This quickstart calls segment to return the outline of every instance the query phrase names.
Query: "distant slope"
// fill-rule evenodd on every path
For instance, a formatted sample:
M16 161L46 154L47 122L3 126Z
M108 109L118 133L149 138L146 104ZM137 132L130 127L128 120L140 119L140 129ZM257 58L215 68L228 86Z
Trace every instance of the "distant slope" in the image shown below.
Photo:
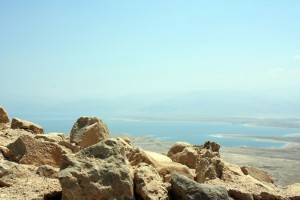
M293 116L300 117L300 96L298 90L289 90L250 91L229 90L211 91L201 91L189 92L141 94L131 95L108 99L88 99L84 98L77 100L71 100L62 102L58 99L52 99L52 100L34 97L10 97L6 96L0 98L0 105L5 107L13 118L15 116L27 118L37 117L48 118L72 118L85 115L102 117L129 116L148 116L155 117L170 116L174 117L179 116L188 116L229 117L233 116L250 117L289 117Z

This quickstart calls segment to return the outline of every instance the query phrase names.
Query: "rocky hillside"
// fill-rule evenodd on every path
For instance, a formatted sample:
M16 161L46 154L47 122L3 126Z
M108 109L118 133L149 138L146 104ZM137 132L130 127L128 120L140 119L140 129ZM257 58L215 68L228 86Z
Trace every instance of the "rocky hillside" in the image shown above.
M197 146L181 142L175 143L170 149L166 155L148 151L133 146L128 138L111 138L106 124L99 119L92 117L80 117L72 128L70 138L61 133L51 133L45 134L42 127L31 122L15 118L10 121L6 111L0 106L0 199L61 199L65 200L78 199L85 199L89 200L96 199L160 199L164 200L171 199L197 199L214 200L227 199L260 200L286 199L295 200L300 199L300 184L295 184L282 188L275 185L272 177L267 173L257 168L246 166L242 167L228 163L221 159L219 145L213 142L207 142L202 145Z

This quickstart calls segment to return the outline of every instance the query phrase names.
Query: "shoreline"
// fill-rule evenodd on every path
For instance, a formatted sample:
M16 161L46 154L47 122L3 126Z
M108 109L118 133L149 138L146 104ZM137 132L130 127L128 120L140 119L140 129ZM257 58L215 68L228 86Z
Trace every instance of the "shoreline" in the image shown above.
M300 182L300 177L294 174L300 174L300 159L299 155L300 149L300 136L299 138L299 142L295 142L289 141L284 147L278 148L262 148L240 147L222 147L220 150L221 157L227 162L235 164L241 166L252 166L260 168L266 171L272 175L275 179L276 184L282 186L286 186L291 184ZM166 154L170 148L175 142L169 142L161 141L159 138L143 136L117 135L123 137L129 137L133 145L140 147L146 150L153 151L159 153Z

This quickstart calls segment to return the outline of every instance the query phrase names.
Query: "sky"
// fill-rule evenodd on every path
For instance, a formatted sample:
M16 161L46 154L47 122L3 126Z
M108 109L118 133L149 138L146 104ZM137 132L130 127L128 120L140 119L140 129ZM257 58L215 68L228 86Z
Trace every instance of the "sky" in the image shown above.
M226 1L216 0L207 1L201 0L194 1L158 0L145 1L129 0L89 1L66 0L40 1L36 0L22 1L12 1L0 0L0 96L27 96L57 99L96 98L102 98L141 93L237 89L250 90L285 88L300 88L300 1L296 0L230 0Z

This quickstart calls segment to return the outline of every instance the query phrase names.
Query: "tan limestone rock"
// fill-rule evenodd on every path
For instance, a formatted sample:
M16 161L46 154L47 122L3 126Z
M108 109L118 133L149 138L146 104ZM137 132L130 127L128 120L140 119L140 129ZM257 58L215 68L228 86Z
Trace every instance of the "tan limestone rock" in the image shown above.
M14 118L12 119L11 128L14 129L23 129L28 131L34 134L44 134L44 131L42 127L41 126L31 122L24 120L16 118Z
M95 144L103 140L108 139L109 135L109 131L107 125L101 120L95 117L80 117L73 126L73 127L70 134L70 141L84 148Z
M140 163L135 170L134 179L135 189L136 187L135 192L138 196L138 198L140 198L144 200L167 200L169 199L168 195L168 191L166 187L158 173L152 166L145 163Z
M3 107L0 107L0 124L6 124L10 122L9 118L7 113Z
M13 155L13 160L19 163L26 164L30 164L38 166L41 165L50 165L55 167L59 167L61 162L62 155L66 153L67 152L62 149L62 147L55 143L40 141L28 135L22 135L14 142L8 145L7 147L12 155Z
M131 167L126 157L123 145L117 139L107 139L89 147L82 149L78 153L65 155L63 156L63 160L59 174L59 178L62 188L62 200L71 199L99 199L101 196L101 199L134 199L133 184L133 180L131 174Z
M129 159L131 165L133 166L137 166L141 163L143 162L148 164L154 167L158 172L162 178L164 182L169 182L171 178L171 175L176 173L181 174L191 179L194 179L195 175L194 171L186 166L179 163L174 162L168 157L164 155L152 152L146 151L140 148L135 148L128 156L128 161Z

